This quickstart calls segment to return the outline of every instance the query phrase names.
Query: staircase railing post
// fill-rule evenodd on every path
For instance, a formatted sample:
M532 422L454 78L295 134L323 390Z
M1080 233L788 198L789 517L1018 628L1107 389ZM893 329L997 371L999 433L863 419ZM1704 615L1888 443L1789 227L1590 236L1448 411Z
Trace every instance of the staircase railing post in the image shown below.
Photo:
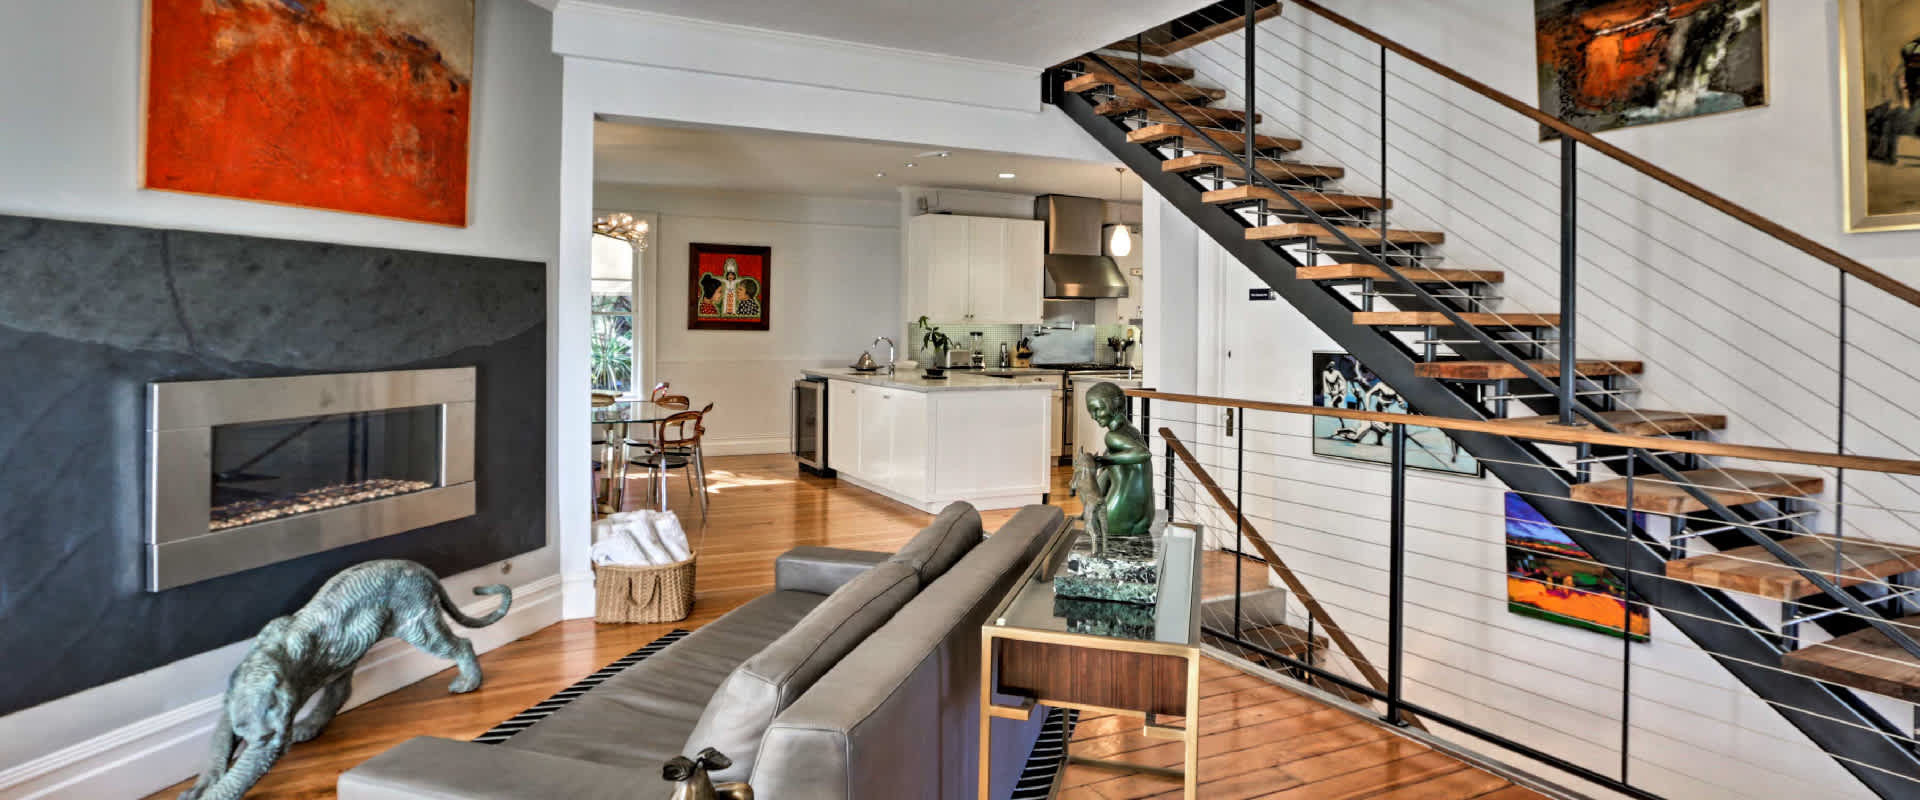
M1843 271L1838 273L1838 324L1837 383L1836 453L1842 455L1846 453L1846 438L1848 378L1848 274ZM1845 483L1846 471L1842 468L1836 471L1834 497L1834 573L1836 580L1845 568L1843 563ZM1901 599L1895 607L1896 612L1904 607L1905 601Z
M1398 726L1406 726L1402 705L1404 620L1406 467L1407 433L1405 423L1394 423L1392 433L1392 447L1390 491L1388 648L1387 671L1387 723Z
M1255 90L1257 42L1255 37L1256 11L1257 0L1243 0L1245 42L1244 46L1245 76L1244 102L1246 115L1246 124L1242 126L1247 173L1246 186L1250 189L1257 184L1257 168L1255 145L1256 133L1253 122L1256 109Z
M1378 193L1380 198L1375 220L1379 241L1378 245L1380 258L1383 262L1388 258L1387 217L1388 166L1387 71L1387 49L1383 44L1379 52L1379 85L1378 89L1380 130L1379 138L1380 176Z
M1570 137L1562 136L1561 143L1560 311L1559 342L1558 425L1576 425L1574 404L1578 378L1576 358L1577 230L1577 171L1576 156L1578 143Z
M1633 579L1638 540L1636 539L1635 485L1636 460L1639 456L1639 450L1629 448L1625 468L1625 525L1628 535L1623 593L1621 718L1620 723L1620 783L1630 785L1631 733L1632 620L1633 614Z
M1234 618L1233 633L1236 640L1242 639L1242 585L1245 544L1244 540L1245 520L1245 439L1244 408L1238 408L1235 413L1241 424L1236 440L1235 490L1236 494L1235 506L1234 595Z

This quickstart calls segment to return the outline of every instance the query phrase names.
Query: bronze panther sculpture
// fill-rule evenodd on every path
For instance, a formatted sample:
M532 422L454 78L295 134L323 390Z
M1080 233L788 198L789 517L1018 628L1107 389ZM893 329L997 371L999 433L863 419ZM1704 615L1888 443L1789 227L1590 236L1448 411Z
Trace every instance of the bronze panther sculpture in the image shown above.
M456 661L460 675L450 684L450 692L465 693L480 687L483 677L470 642L455 635L441 615L443 611L464 626L477 629L504 618L512 602L510 588L498 584L474 588L476 595L501 594L501 606L483 618L466 617L455 605L436 576L423 565L403 560L377 560L349 567L328 580L301 610L268 621L231 677L223 711L213 736L211 761L194 786L181 795L181 800L237 800L259 780L291 744L315 738L349 698L354 667L374 643L388 636L397 637L430 654ZM294 716L316 692L320 695L311 711L295 723ZM235 758L236 746L245 746Z

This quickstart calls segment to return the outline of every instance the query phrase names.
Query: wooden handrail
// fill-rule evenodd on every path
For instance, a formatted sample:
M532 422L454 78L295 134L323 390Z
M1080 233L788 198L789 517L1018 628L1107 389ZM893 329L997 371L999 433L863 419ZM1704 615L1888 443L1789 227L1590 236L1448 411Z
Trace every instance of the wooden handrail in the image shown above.
M1568 444L1584 444L1703 455L1907 475L1920 475L1920 461L1683 439L1606 432L1588 425L1566 427L1520 423L1512 420L1470 420L1436 416L1369 411L1164 392L1140 389L1127 389L1127 396L1209 406L1335 417L1376 422L1409 424L1456 431L1491 434L1513 438Z
M1920 306L1920 291L1862 263L1797 233L1784 226L1567 123L1552 115L1425 56L1311 0L1294 0L1294 4L1325 18L1333 23L1561 134L1612 158L1631 168L1742 222L1814 258L1839 269L1916 306Z
M1238 508L1205 468L1201 465L1184 444L1170 429L1162 427L1158 432L1221 509L1229 515L1240 519L1240 533L1251 542L1270 568L1274 570L1314 620L1318 621L1328 637L1355 666L1369 685L1382 694L1389 692L1387 682L1351 639L1278 555L1256 528L1240 514ZM1405 718L1414 728L1426 729L1418 720L1410 715Z

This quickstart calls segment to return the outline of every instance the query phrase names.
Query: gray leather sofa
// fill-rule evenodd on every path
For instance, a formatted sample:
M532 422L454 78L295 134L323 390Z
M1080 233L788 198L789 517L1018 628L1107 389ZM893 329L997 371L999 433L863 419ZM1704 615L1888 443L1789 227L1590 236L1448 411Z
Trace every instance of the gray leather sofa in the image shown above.
M718 779L748 780L762 800L974 800L977 796L980 627L1001 597L1019 580L1064 519L1057 507L1028 506L985 541L979 515L971 506L956 502L894 555L804 546L779 557L775 588L590 691L502 744L486 745L429 737L412 739L342 775L337 786L342 800L389 800L395 798L667 798L673 788L660 777L661 765L671 757L715 746L735 761ZM996 719L994 773L995 795L1005 796L1037 731L1037 723Z

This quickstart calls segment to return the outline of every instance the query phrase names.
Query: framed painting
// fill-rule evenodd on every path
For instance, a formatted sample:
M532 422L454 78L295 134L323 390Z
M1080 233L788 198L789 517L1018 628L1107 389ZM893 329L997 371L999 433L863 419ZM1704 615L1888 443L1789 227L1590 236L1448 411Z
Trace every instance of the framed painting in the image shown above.
M1849 233L1920 228L1920 3L1912 0L1841 0L1839 7L1842 142L1845 174L1845 228Z
M146 0L141 163L142 187L372 215L454 226L467 224L470 115L474 53L476 0Z
M1624 584L1518 494L1509 491L1505 493L1508 609L1513 613L1642 642L1650 639L1649 609L1643 602L1631 601ZM1641 522L1646 515L1635 513Z
M690 247L689 305L688 326L689 330L742 330L765 331L770 329L771 281L770 247L692 243Z
M1352 356L1342 352L1316 352L1312 354L1313 404L1331 409L1350 409L1395 413L1413 413L1404 398ZM1312 416L1313 454L1390 465L1392 425L1386 423L1343 419L1338 416ZM1408 426L1408 467L1481 478L1484 467L1441 430L1424 426Z
M1580 129L1596 132L1763 106L1768 103L1766 0L1534 0L1539 108ZM1559 134L1543 127L1542 140L1557 139Z

